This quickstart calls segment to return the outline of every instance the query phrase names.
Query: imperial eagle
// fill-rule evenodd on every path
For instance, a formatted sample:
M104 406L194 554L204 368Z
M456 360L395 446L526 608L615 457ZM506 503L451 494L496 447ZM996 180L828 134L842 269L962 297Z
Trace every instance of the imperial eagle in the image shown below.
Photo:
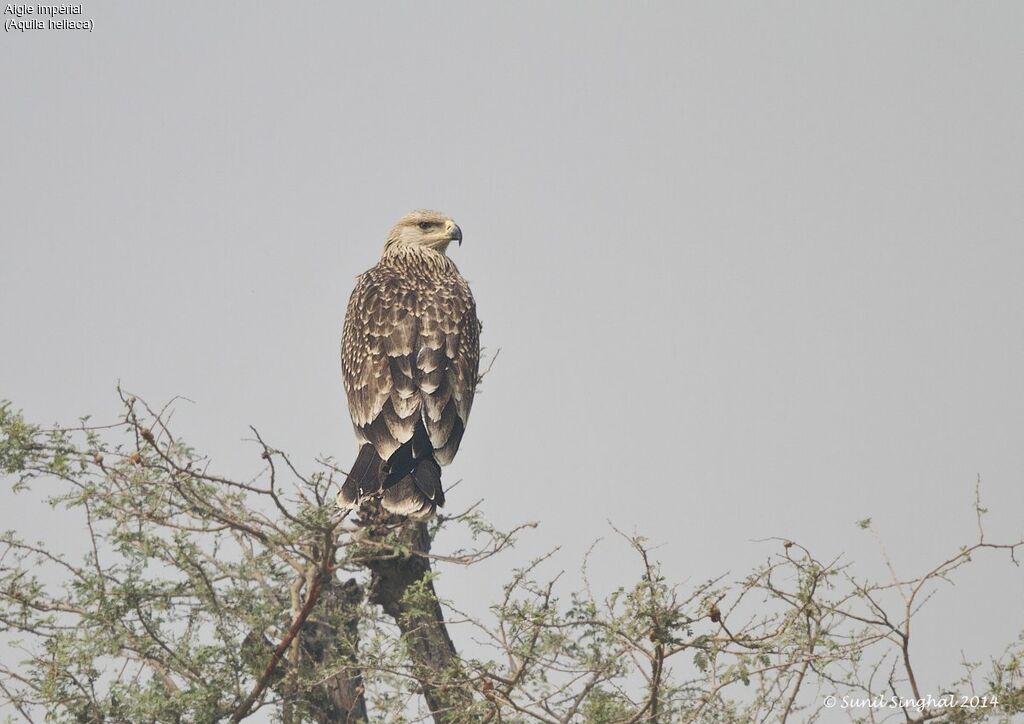
M378 264L359 277L347 307L341 346L344 386L360 452L338 497L338 506L347 509L357 507L363 498L379 496L385 510L415 519L429 518L444 501L440 467L451 462L459 449L472 404L478 375L480 325L470 288L447 253L450 242L462 242L462 232L452 219L438 212L419 210L402 217L391 229Z

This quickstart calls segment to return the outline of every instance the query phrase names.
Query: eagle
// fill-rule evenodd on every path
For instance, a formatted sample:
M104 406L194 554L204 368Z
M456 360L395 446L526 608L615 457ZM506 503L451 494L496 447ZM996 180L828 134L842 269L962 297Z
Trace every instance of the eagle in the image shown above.
M462 242L462 230L452 219L437 211L417 210L401 218L390 231L378 264L359 277L347 306L341 343L343 379L349 410L359 447L358 455L337 498L338 507L348 510L358 507L362 499L379 496L386 511L415 519L429 518L445 501L440 469L456 456L467 424L478 378L480 325L470 287L446 252L451 242Z

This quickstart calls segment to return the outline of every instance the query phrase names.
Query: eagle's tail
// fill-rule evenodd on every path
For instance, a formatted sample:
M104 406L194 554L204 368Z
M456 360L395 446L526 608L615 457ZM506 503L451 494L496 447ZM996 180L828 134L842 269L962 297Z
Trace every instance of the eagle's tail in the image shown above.
M396 483L385 488L382 500L383 507L390 512L416 519L426 519L433 515L437 507L444 505L444 496L441 484L441 472L440 467L433 457L418 460L413 470Z
M440 467L431 454L417 459L404 450L398 450L386 464L380 457L371 443L362 446L337 499L338 507L348 510L358 507L360 500L383 495L381 502L384 508L392 513L416 519L426 519L433 515L437 507L444 505ZM405 455L413 459L404 461Z

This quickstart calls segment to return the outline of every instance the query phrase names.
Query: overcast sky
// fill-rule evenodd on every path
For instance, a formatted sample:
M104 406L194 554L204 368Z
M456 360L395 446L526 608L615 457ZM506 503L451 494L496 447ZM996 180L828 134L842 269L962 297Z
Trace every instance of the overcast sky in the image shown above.
M613 524L649 536L672 579L699 581L726 571L739 575L775 550L753 538L794 537L825 559L844 552L864 574L884 574L876 542L853 523L869 515L902 576L922 573L971 540L973 481L981 476L991 539L1020 536L1024 496L1024 5L1017 3L360 3L169 3L93 2L83 5L94 32L34 31L4 34L0 168L0 395L43 422L115 414L117 382L155 402L179 393L196 401L179 412L177 428L224 472L249 472L257 466L247 426L301 460L326 452L346 461L356 452L340 379L337 339L354 277L375 263L389 225L413 207L442 209L460 223L466 241L450 251L476 295L487 351L503 350L475 405L459 457L445 472L452 511L481 499L497 525L540 521L518 551L469 570L443 570L441 593L482 611L511 567L554 545L564 545L557 565L574 570L585 548ZM939 695L961 659L997 652L1021 631L1024 573L990 556L959 576L921 613L922 691ZM22 495L0 506L0 529L24 526L31 504ZM600 551L611 584L630 556L610 538ZM29 537L59 537L58 523L38 516Z

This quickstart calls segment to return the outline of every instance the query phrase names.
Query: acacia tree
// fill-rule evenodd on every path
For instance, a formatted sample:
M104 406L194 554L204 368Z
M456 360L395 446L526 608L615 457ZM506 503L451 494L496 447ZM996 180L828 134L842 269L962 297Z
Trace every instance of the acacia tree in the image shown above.
M584 561L580 589L567 591L557 576L545 578L548 556L515 568L488 618L475 617L436 595L435 567L473 564L507 550L532 523L505 533L494 529L477 509L415 525L389 515L371 501L353 516L342 516L332 503L344 471L323 459L309 475L253 430L253 443L266 465L255 479L237 479L212 471L206 458L170 431L173 402L156 410L137 397L122 394L123 415L111 424L45 428L29 423L7 403L0 404L0 466L16 494L37 496L80 520L86 549L62 552L57 541L30 542L31 520L0 538L0 631L9 651L0 660L0 702L27 722L238 722L248 719L300 722L753 722L819 719L824 695L863 700L897 697L889 708L851 708L847 715L867 720L950 721L1010 720L1024 709L1019 640L984 664L964 661L964 678L945 687L920 680L913 659L914 615L941 584L980 554L1002 555L1014 566L1023 541L992 543L984 535L980 499L975 502L978 536L919 576L872 583L855 578L842 558L820 559L794 540L772 539L765 563L734 581L720 576L686 587L667 582L643 537L619 534L636 555L636 581L606 594L595 593ZM434 535L443 526L465 527L476 547L443 554L430 549ZM475 642L472 656L454 646L452 633L464 645Z

